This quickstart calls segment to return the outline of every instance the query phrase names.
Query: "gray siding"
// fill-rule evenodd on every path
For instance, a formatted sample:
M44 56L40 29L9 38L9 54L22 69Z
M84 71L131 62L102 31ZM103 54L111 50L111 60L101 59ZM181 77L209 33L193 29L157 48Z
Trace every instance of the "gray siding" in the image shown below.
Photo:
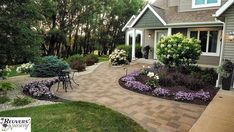
M193 11L202 10L213 9L217 9L220 7L215 7L201 8L192 8L192 0L180 0L180 2L178 10L180 12ZM222 5L228 1L229 0L222 0Z
M142 45L143 48L148 45L152 48L151 49L149 56L149 59L153 59L154 53L154 38L155 30L145 30L144 33L143 38L144 36L143 47ZM149 39L148 35L151 34L151 36Z
M228 34L232 31L234 31L234 5L233 5L225 12L224 12L223 16L225 17L226 29L225 33L226 31L225 41L223 55L224 59L228 59L233 61L234 63L234 40L230 41L228 38Z
M164 26L159 19L155 16L151 10L147 9L147 10L138 21L134 26L134 28L139 28L154 27L162 27Z
M174 34L181 33L186 36L187 36L187 30L188 32L187 28L173 28L172 31L172 36Z
M210 65L217 66L219 65L219 57L211 56L205 56L201 55L198 61L198 64L206 65Z

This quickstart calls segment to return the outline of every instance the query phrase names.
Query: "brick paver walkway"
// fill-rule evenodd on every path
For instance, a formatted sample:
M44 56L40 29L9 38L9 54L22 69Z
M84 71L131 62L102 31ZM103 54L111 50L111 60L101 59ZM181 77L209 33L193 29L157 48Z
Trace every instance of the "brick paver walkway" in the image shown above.
M153 132L187 132L193 125L200 116L204 110L206 106L202 106L171 101L139 94L125 89L121 88L118 83L118 79L125 74L124 68L114 68L108 65L108 63L104 63L96 69L93 73L77 77L76 78L80 85L73 90L66 93L62 90L56 93L57 96L70 100L77 101L84 101L91 102L99 104L104 105L115 110L124 114L133 119L146 129ZM129 72L131 71L138 70L142 67L143 64L135 64L127 67Z

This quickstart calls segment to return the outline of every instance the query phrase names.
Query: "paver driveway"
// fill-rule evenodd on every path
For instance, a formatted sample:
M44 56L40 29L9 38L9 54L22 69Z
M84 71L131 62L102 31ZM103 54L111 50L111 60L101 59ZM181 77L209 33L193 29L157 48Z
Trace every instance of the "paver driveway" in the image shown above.
M171 101L139 94L122 88L118 83L118 79L125 74L124 68L114 68L108 65L108 63L104 63L97 68L94 72L86 75L76 77L77 81L79 82L80 86L76 86L72 92L71 90L66 93L62 90L55 92L57 96L70 100L77 101L86 101L104 105L115 110L124 114L133 119L149 131L156 132L154 131L163 132L175 132L173 131L182 132L187 132L193 125L200 116L204 110L206 106L202 106ZM143 64L134 64L136 65L127 66L128 71L140 70ZM52 89L56 90L56 86Z

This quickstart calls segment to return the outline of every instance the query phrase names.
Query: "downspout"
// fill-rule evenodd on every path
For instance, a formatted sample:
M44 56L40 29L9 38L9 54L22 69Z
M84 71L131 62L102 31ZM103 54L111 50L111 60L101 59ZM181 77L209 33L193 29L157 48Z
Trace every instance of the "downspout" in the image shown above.
M215 19L216 21L222 23L223 25L222 41L221 51L220 55L219 66L223 65L222 64L223 56L224 49L225 37L226 27L226 23L221 21L216 18ZM220 74L218 74L218 80L216 82L216 87L219 87L219 83L221 78Z

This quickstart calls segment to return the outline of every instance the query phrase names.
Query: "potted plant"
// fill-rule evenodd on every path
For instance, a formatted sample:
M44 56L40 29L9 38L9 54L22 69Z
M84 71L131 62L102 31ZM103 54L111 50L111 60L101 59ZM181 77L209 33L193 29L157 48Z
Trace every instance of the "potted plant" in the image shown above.
M226 90L230 90L232 82L232 78L233 74L234 64L229 60L225 60L223 64L220 66L219 65L218 72L220 75L222 79L222 89Z

